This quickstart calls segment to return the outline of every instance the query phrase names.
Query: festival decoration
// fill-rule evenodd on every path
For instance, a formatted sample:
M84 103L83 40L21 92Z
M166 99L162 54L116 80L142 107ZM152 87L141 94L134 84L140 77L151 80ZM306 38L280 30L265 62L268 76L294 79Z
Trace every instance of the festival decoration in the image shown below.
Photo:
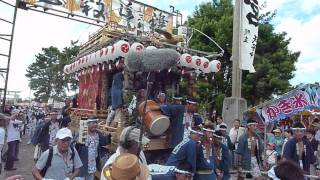
M114 54L115 58L121 57L125 57L127 53L128 53L130 49L130 45L127 41L122 40L118 41L115 45L114 43Z
M140 43L135 42L135 43L132 44L130 50L131 51L135 51L140 52L144 50L145 49L143 45Z
M200 69L202 72L206 74L210 72L209 66L209 62L210 62L207 58L203 57L201 57L202 65L201 63Z
M209 65L210 72L215 72L213 73L219 72L221 68L221 65L220 61L216 60L214 60L210 62Z
M201 63L201 58L198 56L192 56L192 59L191 68L193 68L197 70L198 69L200 69L202 62Z

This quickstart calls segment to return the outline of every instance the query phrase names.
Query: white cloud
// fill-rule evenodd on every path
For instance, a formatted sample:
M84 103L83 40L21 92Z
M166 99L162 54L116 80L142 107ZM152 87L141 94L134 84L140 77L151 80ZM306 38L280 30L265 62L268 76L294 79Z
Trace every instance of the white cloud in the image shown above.
M302 10L303 9L305 11L312 11L315 7L316 9L319 4L320 6L320 0L306 0L301 2L303 2Z
M309 20L305 22L295 19L291 17L287 18L281 18L281 22L278 25L275 30L278 32L287 32L287 37L291 37L291 42L289 45L289 49L293 51L300 51L301 54L297 63L296 64L297 71L296 72L296 77L291 81L295 84L301 81L308 81L311 83L317 80L318 76L315 74L319 75L320 67L319 48L320 50L320 36L318 26L320 23L320 15L318 15L313 17ZM308 79L301 78L304 76L309 76Z

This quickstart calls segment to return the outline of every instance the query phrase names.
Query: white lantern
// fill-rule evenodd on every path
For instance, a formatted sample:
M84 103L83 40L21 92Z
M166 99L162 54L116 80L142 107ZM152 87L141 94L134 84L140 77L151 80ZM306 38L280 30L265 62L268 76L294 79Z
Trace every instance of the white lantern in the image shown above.
M108 46L107 49L108 54L107 55L108 59L107 57L108 61L114 61L115 59L114 53L113 55L114 50L113 46Z
M108 60L107 56L108 54L108 49L107 48L103 48L100 50L100 54L99 55L101 59L100 58L101 63L109 61Z
M192 63L192 56L190 54L184 53L186 54L182 54L181 57L180 61L181 65L181 66L186 67L190 67L188 65Z
M131 51L141 52L142 51L145 49L143 45L140 43L135 42L135 43L132 44L130 50Z
M209 60L207 58L203 57L201 57L202 64L201 65L200 70L204 73L209 73L210 72L209 65Z
M115 58L121 57L125 57L127 53L128 53L130 49L130 45L127 41L122 40L118 41L118 42L114 44L114 52Z
M216 60L214 60L210 62L209 65L210 72L216 72L220 71L221 67L221 65L220 61Z
M192 62L191 67L195 69L200 69L201 65L202 65L201 58L202 57L196 56L192 56Z
M153 50L158 49L154 46L149 46L145 49L148 50Z

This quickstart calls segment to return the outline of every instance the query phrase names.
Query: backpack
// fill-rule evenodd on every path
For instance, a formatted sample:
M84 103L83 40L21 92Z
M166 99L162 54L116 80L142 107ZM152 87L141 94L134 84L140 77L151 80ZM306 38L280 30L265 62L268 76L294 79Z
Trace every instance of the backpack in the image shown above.
M48 158L46 162L45 166L40 172L41 176L44 177L45 177L47 170L51 165L51 163L53 155L53 148L51 145L49 148L49 153ZM75 148L71 147L71 158L73 162L73 167L72 172L74 172L74 158L75 154L74 149Z

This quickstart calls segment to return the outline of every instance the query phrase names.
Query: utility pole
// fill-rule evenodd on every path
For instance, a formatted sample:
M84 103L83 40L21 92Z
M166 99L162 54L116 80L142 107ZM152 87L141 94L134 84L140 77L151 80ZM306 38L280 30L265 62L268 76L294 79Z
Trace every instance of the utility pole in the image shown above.
M222 115L224 120L228 125L230 128L232 124L234 119L238 119L242 120L243 112L247 110L247 103L245 99L241 98L241 87L242 75L242 71L239 67L239 63L241 56L241 47L240 38L241 26L242 18L241 20L242 8L242 1L244 0L236 0L235 3L233 15L233 31L232 54L232 58L231 56L232 64L232 96L224 99L223 106L223 110Z

